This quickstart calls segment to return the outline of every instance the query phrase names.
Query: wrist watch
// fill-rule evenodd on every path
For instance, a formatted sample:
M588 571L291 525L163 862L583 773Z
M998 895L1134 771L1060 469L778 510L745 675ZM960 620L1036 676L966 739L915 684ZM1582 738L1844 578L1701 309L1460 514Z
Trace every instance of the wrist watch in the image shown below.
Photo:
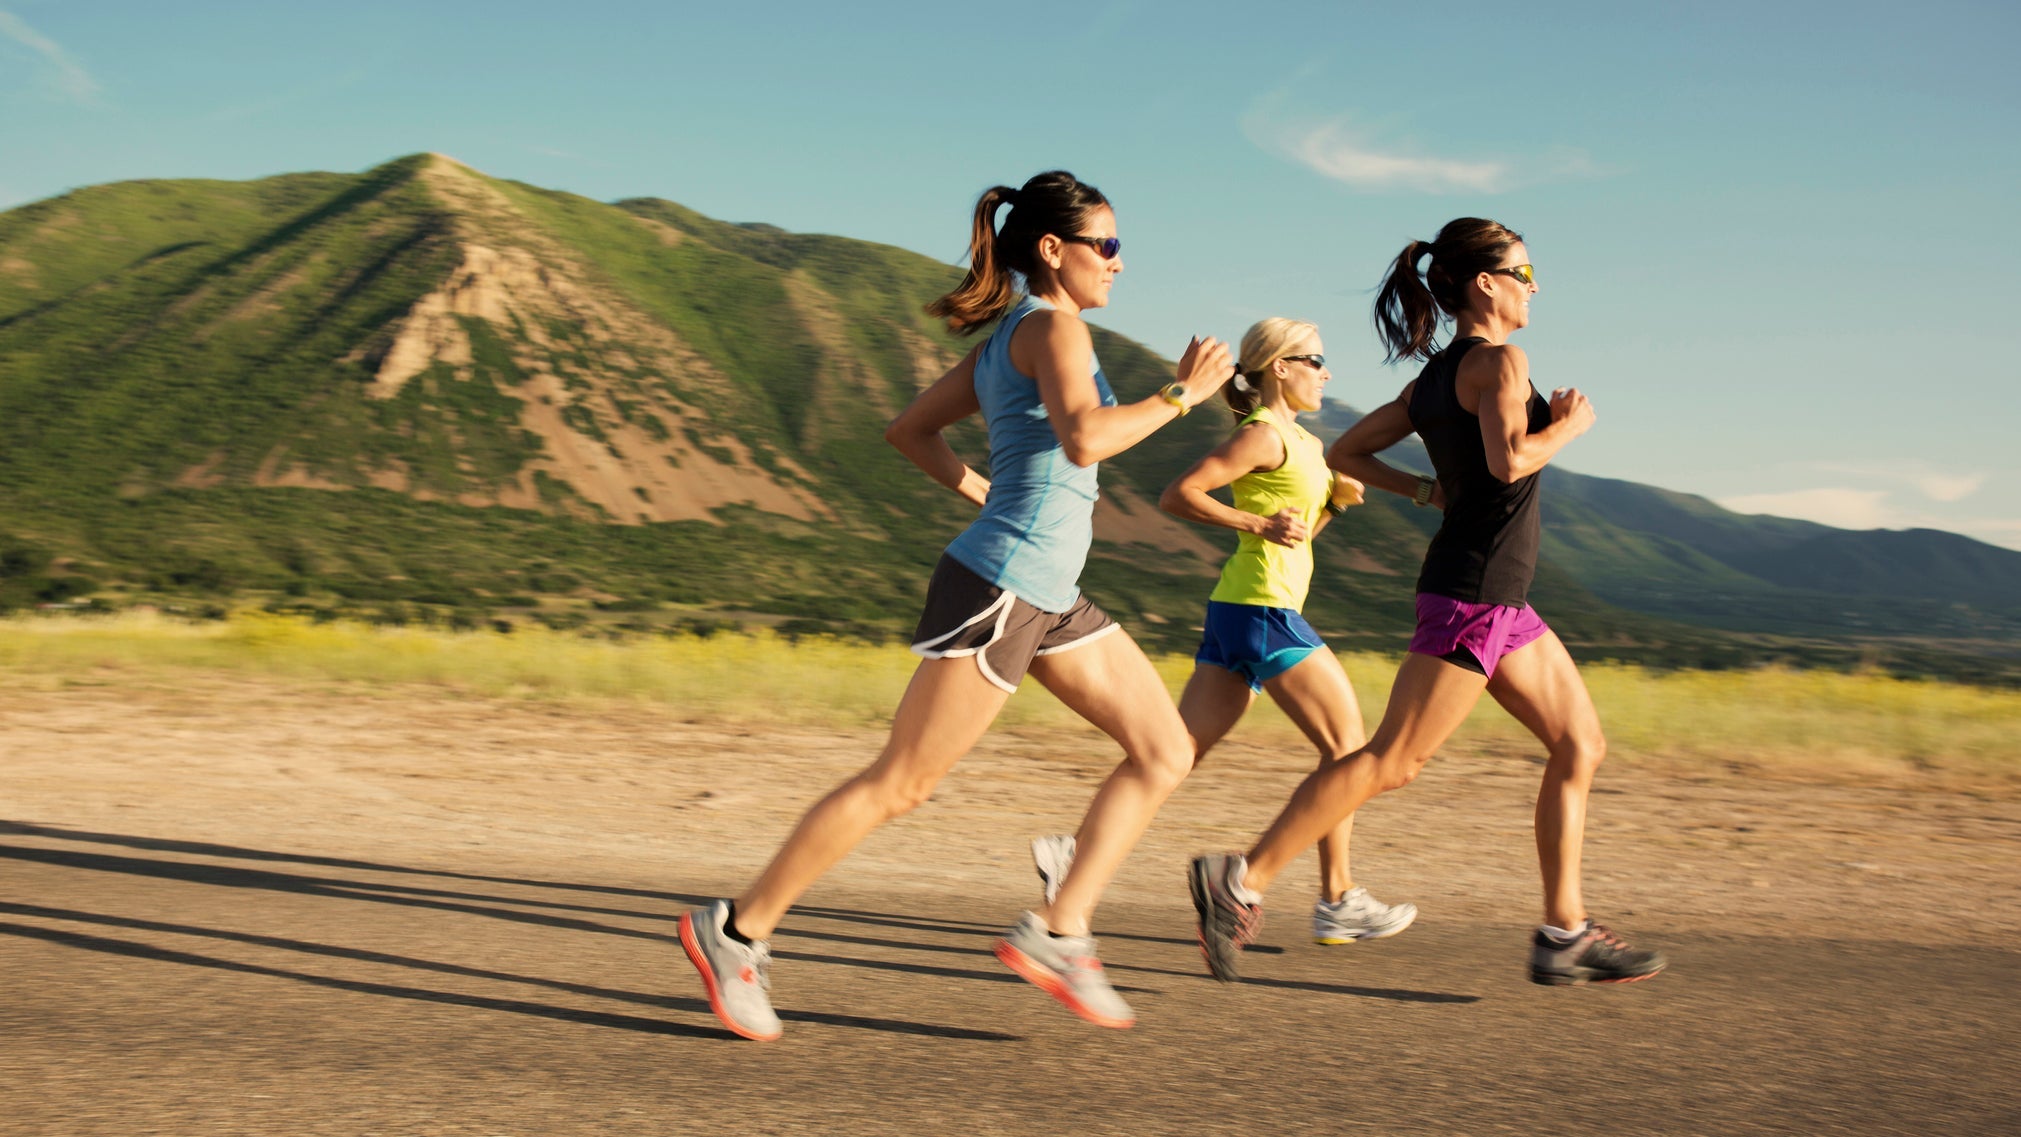
M1177 408L1181 417L1190 413L1191 407L1186 401L1187 389L1183 383L1172 382L1159 389L1158 394L1163 400Z
M1323 504L1326 512L1330 515L1337 517L1344 513L1347 507L1340 504L1334 500L1332 493L1338 488L1341 476L1339 471L1331 471L1331 477L1328 495Z
M1438 483L1436 479L1429 475L1419 474L1417 478L1417 484L1415 492L1412 497L1413 505L1421 507L1426 506L1430 504Z

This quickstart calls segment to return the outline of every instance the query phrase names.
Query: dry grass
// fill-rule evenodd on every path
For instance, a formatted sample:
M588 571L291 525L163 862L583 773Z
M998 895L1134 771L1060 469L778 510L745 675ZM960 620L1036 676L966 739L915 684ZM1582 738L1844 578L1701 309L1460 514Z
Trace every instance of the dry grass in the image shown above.
M29 617L0 621L0 667L18 683L103 681L109 672L163 679L189 668L392 685L423 684L512 699L647 701L702 719L853 726L881 724L895 706L917 661L902 647L752 635L612 640L533 628L509 634L378 627L251 615L220 623L194 623L143 614L108 617ZM1863 675L1775 670L1659 673L1632 666L1598 665L1583 669L1617 755L1857 775L1910 775L1935 772L2010 782L2021 774L2021 692ZM1027 684L1000 721L1009 728L1088 729L1035 684ZM1342 657L1372 726L1387 696L1396 658L1360 653ZM1493 702L1482 700L1459 740L1535 745ZM1264 699L1242 729L1302 746L1293 727ZM1156 662L1175 693L1191 670L1191 660L1171 655Z

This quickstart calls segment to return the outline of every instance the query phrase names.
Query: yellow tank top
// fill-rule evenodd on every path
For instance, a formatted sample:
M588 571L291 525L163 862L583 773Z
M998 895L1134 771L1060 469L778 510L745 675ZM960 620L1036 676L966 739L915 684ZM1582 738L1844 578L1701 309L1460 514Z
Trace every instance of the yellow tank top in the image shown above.
M1238 423L1237 429L1261 421L1277 431L1285 447L1285 460L1277 469L1252 472L1237 478L1231 486L1235 508L1261 516L1272 516L1287 508L1299 511L1310 525L1317 525L1334 484L1319 440L1294 422L1281 423L1268 408L1260 407ZM1313 572L1312 541L1291 549L1246 532L1239 534L1238 548L1225 564L1211 601L1302 610Z

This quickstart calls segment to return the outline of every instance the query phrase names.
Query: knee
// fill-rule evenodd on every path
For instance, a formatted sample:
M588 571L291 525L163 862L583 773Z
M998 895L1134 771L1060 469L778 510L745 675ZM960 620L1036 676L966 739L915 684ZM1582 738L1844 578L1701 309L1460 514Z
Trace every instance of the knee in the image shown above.
M1591 781L1607 754L1607 741L1598 729L1571 734L1551 747L1551 763L1562 777L1583 784Z
M1169 744L1150 746L1129 755L1125 760L1140 779L1159 792L1168 793L1177 788L1194 768L1197 754L1189 739L1182 739Z
M881 777L867 777L860 780L859 787L882 818L888 820L904 815L924 804L930 799L937 784L937 779L888 775Z
M1428 762L1429 755L1404 752L1393 752L1375 756L1376 778L1379 792L1388 792L1405 788L1413 782Z

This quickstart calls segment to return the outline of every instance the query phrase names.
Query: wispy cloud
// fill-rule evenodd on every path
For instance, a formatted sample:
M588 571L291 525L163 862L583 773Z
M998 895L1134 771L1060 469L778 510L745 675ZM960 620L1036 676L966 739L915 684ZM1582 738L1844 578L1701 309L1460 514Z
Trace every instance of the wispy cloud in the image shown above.
M1434 193L1495 193L1535 182L1600 174L1600 168L1584 153L1567 149L1522 162L1500 157L1463 157L1433 154L1412 143L1383 140L1376 131L1351 115L1316 117L1286 111L1284 94L1280 91L1260 99L1243 120L1244 134L1262 150L1294 162L1331 179L1357 188L1376 191L1407 190Z
M1988 472L1960 472L1943 469L1931 463L1915 460L1889 462L1816 462L1803 464L1803 468L1815 472L1912 486L1929 500L1942 503L1955 503L1973 495L1986 485L1991 476Z
M1808 520L1847 529L1869 529L1886 527L1895 521L1894 512L1887 502L1887 491L1835 487L1735 496L1717 499L1717 504L1734 512L1746 514L1764 514Z
M1730 496L1717 499L1719 505L1734 512L1794 518L1852 530L1927 528L1959 533L1990 544L2021 550L2021 518L1964 515L1891 500L1891 490L1844 487L1826 487L1789 491ZM1942 478L1905 478L1896 470L1896 479L1914 486L1929 499L1946 504L1960 499L1941 497L1930 491L1954 492L1959 486L1942 483ZM1984 477L1980 475L1951 480L1956 483L1970 482L1975 490ZM1928 479L1941 483L1931 487L1919 484Z
M5 10L0 10L0 34L40 55L54 71L54 82L57 90L66 97L80 103L89 105L97 102L102 88L91 74L57 43L36 31L20 18Z
M1987 474L1968 475L1925 474L1911 477L1910 481L1927 497L1934 501L1947 503L1959 501L1976 493L1987 480Z

